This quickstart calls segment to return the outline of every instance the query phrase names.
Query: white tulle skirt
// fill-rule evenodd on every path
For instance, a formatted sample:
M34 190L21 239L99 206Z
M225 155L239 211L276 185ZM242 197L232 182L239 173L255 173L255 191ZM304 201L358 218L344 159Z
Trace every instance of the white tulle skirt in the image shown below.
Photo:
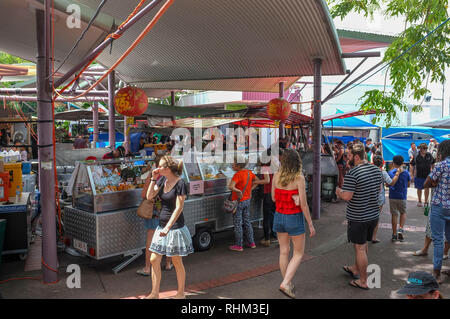
M160 232L164 229L158 226L153 236L152 242L149 249L152 252L170 257L175 256L186 256L194 252L191 235L187 227L185 226L181 228L177 229L171 229L166 236L160 236Z

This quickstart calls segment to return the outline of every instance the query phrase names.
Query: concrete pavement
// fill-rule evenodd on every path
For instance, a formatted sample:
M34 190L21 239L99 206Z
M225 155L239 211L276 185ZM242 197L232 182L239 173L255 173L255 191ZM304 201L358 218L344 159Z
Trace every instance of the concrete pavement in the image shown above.
M417 270L432 272L432 245L428 257L416 257L411 254L423 246L426 218L423 214L423 209L416 206L416 190L410 187L408 195L406 238L404 242L391 243L390 215L388 211L389 205L385 205L381 216L378 237L382 242L375 244L369 243L369 264L379 265L381 272L381 287L366 291L348 286L351 278L342 270L342 266L354 263L354 253L352 245L346 242L345 202L331 203L322 203L321 219L314 222L317 234L312 238L307 237L305 255L293 281L296 287L297 298L369 299L402 298L395 293L404 283L409 272ZM187 276L186 283L189 299L237 298L242 299L287 299L278 289L282 277L278 268L278 259L279 249L275 243L269 248L258 245L263 230L256 228L257 249L246 249L242 252L229 252L227 248L233 239L233 231L228 231L215 234L213 247L209 251L196 253L184 258ZM19 278L40 278L40 271L24 271L24 262L10 257L4 258L0 275L0 293L6 299L35 298L45 299L64 298L87 299L138 298L148 293L151 289L151 278L137 275L136 271L144 265L143 255L116 275L112 272L112 268L121 262L121 258L113 258L102 261L97 261L84 257L74 257L62 252L59 256L60 266L59 283L44 286L39 280L23 279ZM173 271L162 271L161 297L169 297L175 294L176 286L176 275ZM81 269L81 288L68 289L66 280L70 274L65 271L70 264L78 264ZM444 296L450 296L450 278L445 276L441 289ZM444 261L443 269L449 269L450 261Z

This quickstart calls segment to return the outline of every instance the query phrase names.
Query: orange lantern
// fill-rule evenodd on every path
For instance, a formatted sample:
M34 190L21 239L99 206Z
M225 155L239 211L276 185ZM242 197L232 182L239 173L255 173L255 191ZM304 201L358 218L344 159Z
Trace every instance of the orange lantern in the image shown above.
M122 115L131 117L136 116L143 114L146 110L148 106L148 99L146 93L142 89L134 87L126 87L121 89L116 93L115 98L115 107L118 113L122 114Z
M270 100L267 107L267 113L270 119L274 120L278 120L282 121L286 120L289 116L291 112L292 108L290 104L286 99L280 98L276 98L271 100Z

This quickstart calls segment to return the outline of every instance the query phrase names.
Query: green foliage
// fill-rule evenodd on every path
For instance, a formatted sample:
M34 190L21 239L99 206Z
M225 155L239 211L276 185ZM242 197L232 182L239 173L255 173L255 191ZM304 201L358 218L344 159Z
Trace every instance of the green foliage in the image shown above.
M0 50L0 64L12 64L25 63L29 63L29 61L24 60L18 57L13 56L4 52L1 52Z
M405 29L389 47L386 51L383 61L390 62L426 36L429 36L423 41L389 65L389 77L392 84L392 92L387 92L377 90L366 92L362 98L361 110L367 110L371 108L380 111L384 108L386 112L386 126L391 125L393 121L398 119L398 110L407 110L404 101L411 96L417 104L412 110L419 113L422 109L421 105L426 94L429 93L428 86L430 82L441 83L445 82L445 68L450 65L450 21L443 25L434 32L428 35L432 31L448 18L447 10L448 6L447 0L328 0L332 16L343 18L352 11L362 14L371 18L376 11L380 12L389 17L400 17L405 19Z

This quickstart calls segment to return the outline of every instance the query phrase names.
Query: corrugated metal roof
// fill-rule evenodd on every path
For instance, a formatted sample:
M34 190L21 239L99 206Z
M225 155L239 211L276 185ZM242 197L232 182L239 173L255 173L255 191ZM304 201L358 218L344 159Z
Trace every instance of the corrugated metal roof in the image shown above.
M226 0L177 0L135 50L117 69L125 80L141 87L219 90L276 91L278 83L274 83L271 89L265 86L266 82L255 82L254 78L281 77L296 77L313 74L313 58L319 56L323 57L322 74L327 75L345 74L337 35L323 0ZM111 65L132 42L149 21L145 19L134 26L123 36L114 42L111 55L106 51L99 57L99 61L107 66ZM138 0L131 1L113 1L106 4L103 10L108 14L122 20ZM237 85L228 79L242 79Z
M155 26L138 46L115 70L125 81L144 88L261 91L277 92L280 78L285 78L288 85L301 76L313 75L313 57L323 57L322 75L343 75L345 68L341 56L341 50L335 29L324 0L176 0ZM35 14L33 7L42 7L39 1L2 0L0 4L0 50L16 55L35 62L36 48ZM126 18L135 7L139 0L109 0L102 9L102 21L93 25L61 71L67 70L74 65L103 39L109 30L104 29L114 19L117 25ZM83 12L85 19L94 12L101 0L55 0L56 21L55 28L55 58L57 67L87 25L85 20L79 28L69 28L67 24L68 13L61 10L70 3L87 5L89 10ZM99 57L98 61L109 68L132 43L157 11L161 5L133 26L112 44L111 51L107 48Z

